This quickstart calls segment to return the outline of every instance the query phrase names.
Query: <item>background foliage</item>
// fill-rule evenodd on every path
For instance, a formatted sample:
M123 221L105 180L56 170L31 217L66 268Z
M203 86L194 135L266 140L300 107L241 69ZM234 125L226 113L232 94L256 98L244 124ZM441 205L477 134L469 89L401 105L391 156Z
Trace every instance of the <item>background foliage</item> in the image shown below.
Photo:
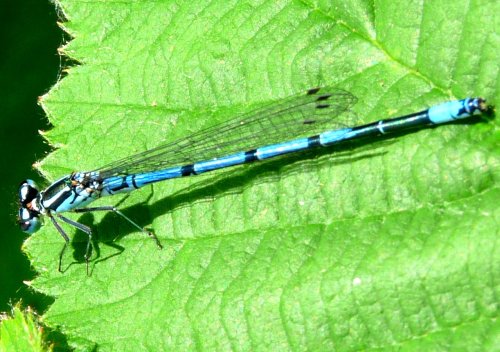
M22 180L29 178L41 181L41 177L31 166L37 159L42 158L49 148L38 133L38 129L48 129L48 123L41 108L37 104L37 97L46 92L57 79L60 61L56 50L63 40L63 34L56 24L57 18L54 6L47 1L33 0L24 1L4 1L0 6L0 41L2 45L0 52L0 99L1 105L0 152L0 203L2 207L0 214L0 290L0 312L10 311L9 303L22 299L23 304L29 305L41 311L46 307L47 299L35 294L23 284L23 280L31 280L34 276L27 258L21 251L21 246L25 237L16 223L18 186Z
M84 235L73 235L72 256L66 258L67 271L61 276L56 270L61 241L56 231L48 225L26 244L33 264L40 274L32 286L56 300L44 317L47 324L60 327L74 347L108 350L194 349L201 350L326 350L458 348L488 350L497 343L498 231L498 123L494 120L475 124L457 124L401 136L394 143L337 155L328 151L236 169L226 173L165 183L132 195L121 204L126 213L144 225L150 223L167 248L159 252L152 241L110 215L81 216L79 220L97 228L99 258L92 264L92 277L86 277L82 260ZM319 84L338 85L361 98L354 111L365 121L411 112L440 101L471 95L483 95L498 104L498 62L498 2L319 1L101 2L62 1L61 6L68 19L64 26L74 38L63 51L81 63L42 100L53 127L43 135L58 149L42 161L40 169L50 181L75 169L84 170L185 135L264 103Z
M33 352L37 351L48 351L53 349L45 346L44 347L43 330L37 323L36 318L31 311L26 311L24 312L17 306L12 309L11 313L12 317L0 316L0 351L4 352L13 351L29 351Z

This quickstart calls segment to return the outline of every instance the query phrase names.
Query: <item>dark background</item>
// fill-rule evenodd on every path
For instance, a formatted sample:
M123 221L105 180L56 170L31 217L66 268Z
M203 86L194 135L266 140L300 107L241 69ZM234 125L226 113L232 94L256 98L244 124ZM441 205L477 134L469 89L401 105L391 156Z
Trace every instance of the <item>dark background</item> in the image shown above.
M21 252L21 245L27 235L20 231L16 223L18 186L23 179L30 178L38 182L42 179L31 165L42 157L51 149L39 134L37 130L48 130L50 126L43 111L37 104L37 97L47 92L56 81L61 63L56 49L68 39L58 27L56 22L62 20L58 16L54 5L47 0L0 0L0 151L0 296L0 312L10 310L11 304L22 301L23 306L30 305L41 314L50 302L49 298L33 293L22 281L34 279L35 273L31 271L27 257Z

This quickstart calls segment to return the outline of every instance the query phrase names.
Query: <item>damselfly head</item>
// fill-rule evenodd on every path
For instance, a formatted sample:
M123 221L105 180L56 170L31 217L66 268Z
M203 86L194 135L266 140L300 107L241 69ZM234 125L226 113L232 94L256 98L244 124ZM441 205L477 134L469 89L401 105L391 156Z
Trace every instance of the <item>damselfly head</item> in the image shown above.
M35 232L39 229L41 225L40 214L38 207L36 205L36 200L39 193L36 183L32 180L29 179L22 182L19 189L19 199L20 205L18 217L18 222L22 231L31 234Z
M27 206L32 200L36 198L39 192L37 184L32 180L31 179L27 179L20 184L19 191L19 200L21 205L23 206Z
M42 223L39 217L40 214L31 210L27 208L22 207L19 209L18 222L22 231L29 234L33 234L35 232L40 228Z
M477 107L477 109L480 111L478 112L490 116L494 114L494 106L490 105L488 105L486 100L482 98L475 98Z

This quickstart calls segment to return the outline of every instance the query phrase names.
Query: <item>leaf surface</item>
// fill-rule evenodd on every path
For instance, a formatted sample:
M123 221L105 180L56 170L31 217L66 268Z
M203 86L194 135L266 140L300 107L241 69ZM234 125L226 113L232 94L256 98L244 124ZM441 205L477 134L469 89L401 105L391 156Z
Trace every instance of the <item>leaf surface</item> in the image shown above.
M113 205L122 199L121 210L142 225L150 225L166 247L160 252L150 239L110 213L72 217L95 228L97 239L91 277L86 277L83 259L86 235L69 231L74 239L65 259L65 274L56 272L62 238L48 225L29 239L26 248L40 276L31 284L38 290L57 298L44 317L47 324L59 327L77 349L123 350L312 350L443 349L487 350L497 342L499 256L496 245L499 225L499 123L494 120L457 124L402 135L388 143L363 144L360 148L335 153L329 149L208 175L165 182L122 197L102 199L97 204ZM441 101L482 95L498 106L498 22L499 2L490 1L420 2L392 1L218 1L190 2L152 1L88 1L64 0L60 4L68 20L63 25L74 38L64 49L65 54L81 62L43 98L43 105L54 127L43 134L56 149L41 162L40 169L50 181L74 171L91 170L112 161L187 135L269 102L315 86L333 85L351 92L360 99L354 110L363 123L418 111Z

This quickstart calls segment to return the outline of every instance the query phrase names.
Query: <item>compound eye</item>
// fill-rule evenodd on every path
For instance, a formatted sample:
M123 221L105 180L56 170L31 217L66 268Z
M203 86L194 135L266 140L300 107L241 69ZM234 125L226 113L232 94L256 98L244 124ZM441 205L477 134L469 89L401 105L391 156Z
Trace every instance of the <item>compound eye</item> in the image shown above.
M21 208L19 211L19 223L21 230L29 234L31 234L37 231L41 226L41 222L38 216L32 214L29 210L25 208Z
M21 183L19 190L19 200L22 205L25 206L33 200L38 194L38 187L34 181L29 179L27 179Z

